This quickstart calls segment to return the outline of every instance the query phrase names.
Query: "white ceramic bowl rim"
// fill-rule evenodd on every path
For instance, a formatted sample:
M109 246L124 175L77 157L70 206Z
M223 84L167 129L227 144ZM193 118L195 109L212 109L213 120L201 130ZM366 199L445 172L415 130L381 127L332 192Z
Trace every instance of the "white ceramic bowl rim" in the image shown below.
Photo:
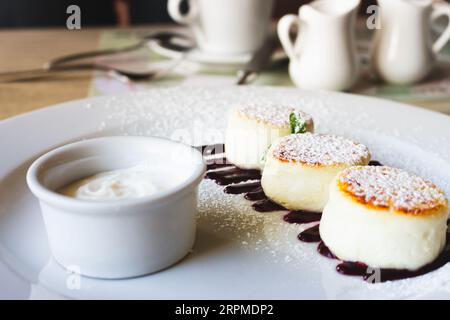
M145 206L150 203L155 204L164 202L167 200L172 200L177 196L182 195L184 190L189 190L197 186L203 178L206 168L203 158L201 153L190 146L182 143L163 138L157 137L127 136L111 136L84 140L64 145L56 148L42 155L32 163L28 170L26 178L29 188L39 200L57 207L70 208L70 211L74 211L83 212L88 210L90 212L106 212L117 211L118 208L132 206ZM157 140L186 150L192 152L196 165L192 165L192 171L189 176L173 187L155 194L140 198L105 201L91 201L72 198L58 193L45 186L40 180L41 170L41 166L51 159L77 148L81 147L86 144L97 143L101 143L104 141L125 140L123 139L131 140L131 139L151 142Z

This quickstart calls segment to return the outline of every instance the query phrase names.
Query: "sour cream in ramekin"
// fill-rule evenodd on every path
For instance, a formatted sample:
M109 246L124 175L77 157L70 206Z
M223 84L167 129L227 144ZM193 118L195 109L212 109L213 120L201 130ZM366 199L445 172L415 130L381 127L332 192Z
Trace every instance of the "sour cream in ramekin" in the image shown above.
M170 187L170 183L166 180L164 176L152 169L151 163L146 162L129 168L108 171L97 174L75 181L57 191L58 193L81 200L100 201L110 200L133 199L140 198L156 194Z
M38 158L30 167L27 174L27 183L32 192L39 200L49 241L51 251L56 261L66 268L77 267L81 274L93 277L113 279L133 277L151 273L168 267L183 258L191 249L195 239L197 204L197 189L205 171L205 166L201 153L187 145L160 138L128 137L108 137L85 140L69 144L55 149ZM60 194L61 190L66 190L68 195Z

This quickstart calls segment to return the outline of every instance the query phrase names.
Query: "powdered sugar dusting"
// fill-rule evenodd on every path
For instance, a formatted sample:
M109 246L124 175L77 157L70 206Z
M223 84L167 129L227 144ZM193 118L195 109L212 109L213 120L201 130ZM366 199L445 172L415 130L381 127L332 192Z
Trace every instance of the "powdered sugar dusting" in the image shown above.
M386 164L403 168L418 175L430 178L450 194L450 138L447 134L436 135L426 118L416 122L418 110L412 109L411 119L404 114L411 109L400 108L389 102L336 93L303 91L295 88L249 86L241 87L223 87L217 88L211 87L175 87L141 91L130 94L106 97L100 101L94 101L83 110L89 118L97 117L98 112L104 115L98 123L100 135L146 135L166 137L195 145L223 142L226 125L226 114L233 106L248 105L270 105L301 106L302 110L313 116L316 132L336 134L353 138L368 146L374 159ZM414 278L377 284L367 284L359 278L341 276L334 271L335 262L316 254L316 245L300 243L295 237L302 228L284 222L279 215L256 213L242 196L233 196L223 193L222 188L206 180L200 185L199 200L199 229L201 235L206 232L221 240L234 241L249 251L249 255L256 252L266 257L267 263L271 265L277 261L281 264L273 267L289 275L289 281L301 291L308 279L320 279L321 297L336 298L397 298L414 297L432 292L450 293L450 264L426 275ZM191 134L192 140L181 140L182 132ZM215 256L203 260L215 259L221 254L214 251ZM443 119L437 127L446 129Z
M391 208L397 210L416 214L447 205L447 200L443 191L431 182L400 169L383 166L358 166L345 169L339 176L339 180L345 190L360 199L366 203L381 207Z
M304 133L306 134L295 134L284 137L280 139L278 144L273 149L273 156L281 160L299 162L311 165L335 165L344 164L348 165L363 164L369 160L370 154L367 147L359 143L343 137L331 135Z
M294 112L300 115L301 117L306 123L309 128L313 122L312 116L298 109L291 106L277 105L266 105L262 104L260 105L246 105L237 107L236 110L239 114L251 119L255 120L259 122L268 123L275 126L280 127L289 126L289 118L290 114Z

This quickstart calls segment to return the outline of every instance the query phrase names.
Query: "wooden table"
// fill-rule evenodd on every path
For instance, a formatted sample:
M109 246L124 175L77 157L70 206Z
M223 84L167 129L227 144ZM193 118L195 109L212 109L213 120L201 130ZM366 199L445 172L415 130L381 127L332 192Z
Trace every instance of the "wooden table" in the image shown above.
M0 51L0 71L8 71L38 67L50 59L71 53L95 49L99 48L101 34L105 31L119 30L117 29L93 28L73 31L62 29L47 29L0 31L0 40L2 44ZM88 95L93 73L87 71L83 71L40 80L9 83L0 83L0 120L16 115L65 101L82 98ZM416 105L450 114L450 101L443 101L423 102L405 101ZM152 27L140 28L148 31L165 26Z
M0 31L0 41L2 45L0 51L0 71L9 71L39 67L49 60L59 56L85 50L92 50L97 48L100 29L73 31L58 29L41 29L39 30L26 30ZM46 78L45 80L7 83L0 83L0 120L9 117L57 103L87 97L91 79L91 72L84 71L62 75L54 78Z

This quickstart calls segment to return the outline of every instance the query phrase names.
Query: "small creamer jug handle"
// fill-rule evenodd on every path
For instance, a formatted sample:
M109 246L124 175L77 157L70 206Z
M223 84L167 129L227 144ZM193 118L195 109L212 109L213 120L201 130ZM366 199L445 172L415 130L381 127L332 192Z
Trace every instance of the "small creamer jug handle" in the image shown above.
M277 30L278 36L283 47L286 53L290 59L296 59L295 46L295 42L290 38L291 31L294 26L299 26L299 17L293 14L289 14L282 17L279 21L277 26Z
M445 3L439 2L437 2L433 4L433 10L431 18L432 20L433 21L442 16L446 16L449 18L449 22L450 20L450 5ZM433 45L433 50L436 54L437 53L443 49L443 48L447 43L450 39L450 22L449 23L444 31L435 42Z

